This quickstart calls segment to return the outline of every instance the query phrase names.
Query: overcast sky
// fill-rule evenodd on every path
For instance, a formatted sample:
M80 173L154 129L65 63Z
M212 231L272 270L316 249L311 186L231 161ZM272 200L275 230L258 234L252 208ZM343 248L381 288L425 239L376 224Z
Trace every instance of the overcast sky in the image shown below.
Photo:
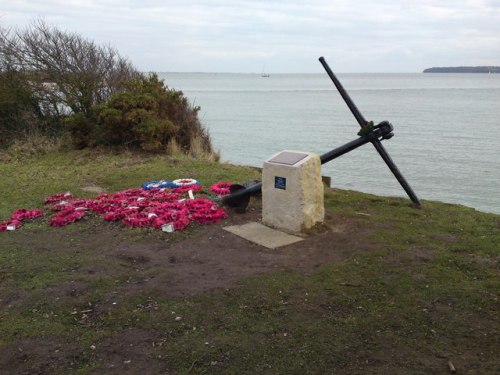
M335 72L419 72L430 66L500 65L500 0L377 0L301 0L55 0L3 0L0 6L0 25L23 28L36 18L42 18L48 23L64 30L75 32L100 44L108 44L118 49L121 55L130 59L137 68L144 71L197 72L261 72L264 66L268 73L323 72L317 57L324 56Z

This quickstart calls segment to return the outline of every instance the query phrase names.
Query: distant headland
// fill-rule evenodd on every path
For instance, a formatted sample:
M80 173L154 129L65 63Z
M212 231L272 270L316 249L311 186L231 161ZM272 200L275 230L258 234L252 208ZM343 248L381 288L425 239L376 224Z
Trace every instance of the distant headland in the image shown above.
M435 67L429 68L424 70L423 73L500 73L500 66L460 66L458 67Z

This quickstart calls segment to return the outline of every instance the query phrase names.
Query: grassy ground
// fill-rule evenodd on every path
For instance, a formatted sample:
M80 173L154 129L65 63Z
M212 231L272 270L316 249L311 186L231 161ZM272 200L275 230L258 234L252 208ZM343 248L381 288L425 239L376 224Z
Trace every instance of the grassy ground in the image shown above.
M348 191L333 190L325 193L325 205L333 223L310 235L321 237L326 230L335 233L341 223L350 223L350 256L343 260L323 264L311 271L290 267L242 278L234 285L182 297L168 296L164 288L174 276L164 267L143 266L146 260L129 252L129 257L110 257L114 249L155 244L148 250L151 257L161 256L163 249L179 241L196 240L205 228L196 227L165 239L161 233L144 230L130 230L95 219L62 228L47 227L46 219L25 226L18 231L0 234L0 373L85 374L93 373L264 374L409 374L450 373L452 364L459 374L500 374L498 310L500 230L500 217L461 206L425 201L421 209L413 208L406 199L380 197ZM73 152L0 162L0 221L17 208L39 208L45 196L68 190L80 197L96 196L88 187L103 188L110 192L137 186L146 181L162 178L197 178L206 185L218 181L242 182L259 177L254 169L190 160L170 160L165 158ZM145 281L154 278L162 281L162 286L150 287ZM332 245L325 240L315 244L327 249Z

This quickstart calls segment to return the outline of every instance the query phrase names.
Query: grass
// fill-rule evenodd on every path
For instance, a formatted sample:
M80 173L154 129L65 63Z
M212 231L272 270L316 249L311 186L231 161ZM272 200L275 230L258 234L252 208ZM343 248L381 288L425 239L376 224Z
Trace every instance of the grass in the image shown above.
M21 206L32 207L39 207L44 198L50 195L66 191L70 191L78 197L94 197L96 193L86 191L84 187L97 185L111 192L138 186L147 181L162 179L193 178L202 180L205 185L228 179L237 181L259 177L257 172L250 168L234 168L226 164L217 164L204 160L197 160L185 158L169 158L161 156L142 156L130 153L120 154L113 154L89 151L78 152L55 152L25 160L11 159L6 162L0 163L0 175L5 177L0 180L0 218L8 217L17 208Z
M159 239L149 230L128 230L93 219L54 231L43 222L30 224L15 232L0 234L0 365L13 373L28 369L44 373L116 373L104 366L114 355L110 347L136 364L140 352L149 359L135 372L158 373L160 367L179 374L322 374L331 373L410 374L449 373L448 361L452 361L460 373L495 374L499 372L498 291L500 287L498 269L500 242L500 217L461 206L425 201L421 209L416 209L405 199L334 190L324 194L327 213L340 220L354 221L360 233L369 233L370 252L355 252L348 260L324 264L310 273L288 269L241 279L239 288L223 289L183 298L168 297L158 288L139 288L143 279L155 277L168 285L170 270L157 266L143 268L139 258L123 258L101 251ZM140 185L144 181L163 178L197 178L206 185L221 180L240 182L259 177L254 169L196 160L82 152L52 153L23 160L0 163L0 218L6 218L14 209L40 207L45 196L68 190L79 196L93 196L81 188L92 184L111 192ZM196 228L169 240L162 240L166 244L196 235ZM122 293L132 285L137 285L137 293ZM23 358L17 347L30 354Z

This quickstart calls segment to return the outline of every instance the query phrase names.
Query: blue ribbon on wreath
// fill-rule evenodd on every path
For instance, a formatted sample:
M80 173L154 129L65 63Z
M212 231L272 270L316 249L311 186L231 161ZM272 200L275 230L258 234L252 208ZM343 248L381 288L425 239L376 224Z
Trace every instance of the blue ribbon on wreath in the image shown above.
M147 182L146 182L141 185L142 189L147 190L149 190L157 188L172 188L176 187L176 185L170 181L164 180L155 180Z

